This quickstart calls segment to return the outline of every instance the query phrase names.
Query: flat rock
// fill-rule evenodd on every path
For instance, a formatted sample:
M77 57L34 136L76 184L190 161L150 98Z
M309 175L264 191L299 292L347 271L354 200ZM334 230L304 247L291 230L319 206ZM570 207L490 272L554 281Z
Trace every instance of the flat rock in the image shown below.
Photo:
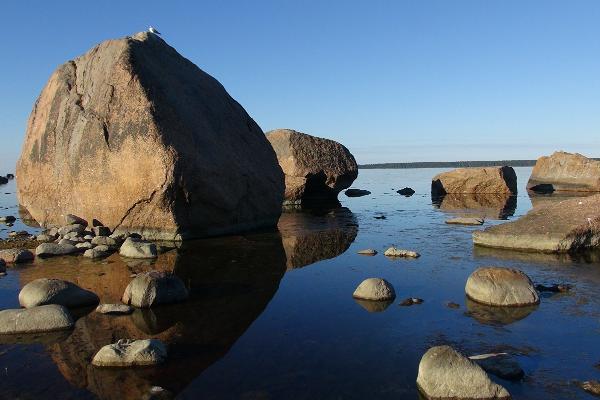
M84 289L71 282L57 279L40 278L30 282L23 287L19 294L19 302L22 307L29 308L50 304L56 304L71 308L94 305L99 302L98 296L94 293Z
M390 257L416 258L420 257L420 254L414 251L402 249L399 249L395 247L389 247L384 253L385 256Z
M167 357L167 351L166 347L160 340L154 339L138 340L122 339L115 343L104 346L95 354L92 360L92 365L102 367L127 367L156 365L165 361Z
M521 271L514 269L495 267L481 267L474 271L468 278L465 288L466 295L471 299L482 304L494 306L522 306L533 305L539 303L539 296L533 284L527 275Z
M429 399L459 399L463 400L480 399L510 399L510 394L505 388L493 382L482 368L466 357L449 346L437 346L431 348L425 353L420 361L417 380L417 385L420 391Z
M188 298L189 293L183 282L177 276L156 271L151 271L136 275L126 288L122 298L122 303L130 305L140 308L148 308L156 305L180 302Z
M275 227L280 214L285 181L275 154L261 129L243 107L231 97L220 83L181 55L158 36L148 32L141 32L134 35L102 42L81 56L64 63L53 72L35 104L30 117L16 172L19 177L18 196L21 203L42 226L63 224L65 214L74 214L88 221L96 219L112 229L140 232L147 239L173 240L238 233L254 229Z
M569 153L560 151L554 153L550 156L545 156L541 157L537 160L527 184L527 189L540 193L550 193L555 191L562 192L600 192L600 161L594 160L577 153Z
M91 249L95 246L89 242L80 242L82 243L78 243L74 246L81 250L86 250Z
M52 304L24 309L9 309L0 311L0 334L19 334L48 332L71 329L75 324L68 310L64 307L59 305Z
M134 308L128 305L122 304L101 304L96 307L96 312L103 314L107 314L122 315L131 314L134 310Z
M288 129L280 129L267 132L267 138L275 151L278 161L285 176L285 187L284 204L301 204L337 202L339 192L349 187L358 175L358 166L353 156L346 147L335 141L314 136Z
M364 249L358 251L357 254L364 255L373 256L379 253L376 250L372 249Z
M393 286L385 280L380 278L368 278L362 282L356 289L353 294L353 297L359 299L377 301L393 300L396 295Z
M506 380L521 380L524 376L524 372L514 357L506 353L489 353L491 354L486 354L471 356L469 358L483 368L487 372Z
M449 219L445 221L446 224L465 225L471 225L475 226L477 225L481 225L485 222L483 218L458 217L456 218Z
M120 247L119 254L124 257L133 258L155 258L158 256L156 244L138 239L128 237Z
M569 199L542 207L534 208L518 220L490 227L473 233L473 243L480 246L521 250L562 253L579 251L583 249L597 247L600 243L600 194L587 197Z
M21 249L15 248L13 249L8 249L0 250L0 259L2 259L8 263L22 263L32 261L34 258L34 254L30 251L26 249Z
M60 243L42 243L37 247L35 251L35 255L41 257L49 257L53 256L66 255L75 253L80 250L72 244L66 243L58 244Z
M460 168L456 169L436 175L432 180L431 190L432 196L441 196L445 194L454 193L503 194L517 194L517 177L512 167L505 166L503 167L467 168Z
M365 196L371 194L371 192L367 190L357 189L349 189L344 192L347 197L360 197Z

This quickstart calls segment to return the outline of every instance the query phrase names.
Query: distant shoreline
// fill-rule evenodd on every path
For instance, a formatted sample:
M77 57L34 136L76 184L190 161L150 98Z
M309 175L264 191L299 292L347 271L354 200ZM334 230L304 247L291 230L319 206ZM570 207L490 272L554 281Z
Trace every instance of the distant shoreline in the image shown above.
M525 167L534 166L537 160L498 160L496 161L475 161L427 162L390 163L384 163L366 164L358 165L358 169L398 169L421 168L450 168L473 167L509 166L514 167ZM599 158L592 158L595 160L600 160Z

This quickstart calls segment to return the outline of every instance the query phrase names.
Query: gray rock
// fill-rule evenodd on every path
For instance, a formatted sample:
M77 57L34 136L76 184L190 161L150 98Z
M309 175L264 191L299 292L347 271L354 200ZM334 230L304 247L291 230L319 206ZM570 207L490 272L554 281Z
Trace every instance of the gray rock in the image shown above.
M49 257L54 256L71 254L75 253L79 251L74 245L65 243L66 244L50 243L42 243L36 248L35 252L36 256L43 257Z
M147 242L140 239L136 239L129 236L122 245L119 251L119 254L124 257L133 258L156 258L158 254L156 246L154 243Z
M99 299L97 295L90 291L83 289L71 282L55 279L41 278L30 282L23 287L19 294L19 302L22 307L29 308L49 304L56 304L68 307L78 307L94 305L98 303Z
M43 243L53 242L56 238L55 236L51 236L43 233L38 235L37 234L36 240Z
M167 354L166 346L160 341L156 339L137 340L125 339L121 339L116 343L104 346L96 354L93 358L91 365L105 367L121 367L144 366L160 364L166 360Z
M26 249L12 248L14 249L8 249L0 250L0 259L2 259L8 263L22 263L31 261L35 258L32 252Z
M449 346L437 346L429 349L423 356L420 362L417 380L417 385L420 391L429 399L461 399L465 400L476 399L510 399L510 394L505 388L491 381L486 372L479 366Z
M378 301L393 300L395 297L395 292L393 286L385 280L380 278L368 278L361 283L356 289L353 294L353 297L358 299Z
M93 247L93 245L91 243L87 242L80 242L82 243L78 243L74 246L77 247L78 249L85 250L92 249Z
M89 241L93 240L94 236L92 235L85 235L83 238L84 240Z
M488 354L476 355L468 358L474 361L487 372L506 380L521 380L524 376L524 372L517 361L510 355L506 353L492 353Z
M188 298L188 291L181 279L176 276L156 271L152 271L139 274L131 281L125 290L122 298L122 302L139 308L148 308L160 304L165 304L179 302Z
M76 246L79 242L75 240L67 239L61 239L58 241L58 245L65 245Z
M107 236L96 236L92 238L91 243L95 245L105 245L110 247L111 248L117 248L119 245L118 241L114 238Z
M110 228L103 226L94 226L92 230L95 235L98 236L110 236L111 234Z
M358 254L363 255L373 256L377 254L378 253L376 250L372 249L366 249L362 250L360 250L356 253Z
M79 224L71 224L59 228L58 230L58 234L62 236L64 236L69 233L72 232L82 233L85 229L85 225Z
M473 225L471 226L483 225L484 221L484 219L482 218L462 217L459 217L455 218L449 219L445 221L446 224L465 225Z
M53 304L25 309L11 309L0 311L0 334L14 334L33 333L48 332L71 329L75 324L68 310L62 306Z
M86 250L83 255L86 257L94 259L97 258L101 258L109 256L112 252L112 251L108 246L104 245L100 245L93 248Z
M66 239L77 241L76 239L80 237L82 237L82 233L73 231L74 232L70 232L64 235L63 238Z
M494 306L523 306L537 304L539 301L539 296L533 284L527 275L521 271L513 269L497 267L480 267L469 276L465 288L466 295L472 300L484 304Z
M401 249L397 249L396 247L389 247L384 253L385 256L392 257L416 258L420 257L420 254L414 251Z
M134 310L134 308L128 305L122 304L101 304L96 308L96 312L104 314L111 314L118 315L131 314Z

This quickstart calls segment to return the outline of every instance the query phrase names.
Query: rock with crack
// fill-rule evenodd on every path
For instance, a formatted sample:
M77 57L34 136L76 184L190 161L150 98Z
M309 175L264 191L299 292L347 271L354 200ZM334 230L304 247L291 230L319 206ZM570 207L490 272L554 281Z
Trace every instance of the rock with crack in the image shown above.
M127 367L156 365L165 361L167 357L167 351L166 347L160 340L154 339L138 340L122 339L117 342L103 347L95 354L92 360L92 365L100 367Z
M17 193L20 202L41 226L61 226L65 221L65 215L72 214L87 221L99 220L111 230L137 232L149 239L173 240L233 233L276 226L283 200L284 178L275 154L260 127L226 91L220 83L181 55L157 35L142 31L132 36L103 42L85 54L63 64L53 73L36 102L31 114L17 169Z
M499 267L481 267L474 271L469 277L466 284L465 289L466 294L470 299L482 304L493 306L510 306L510 307L534 305L539 303L539 296L531 280L526 274L519 270Z

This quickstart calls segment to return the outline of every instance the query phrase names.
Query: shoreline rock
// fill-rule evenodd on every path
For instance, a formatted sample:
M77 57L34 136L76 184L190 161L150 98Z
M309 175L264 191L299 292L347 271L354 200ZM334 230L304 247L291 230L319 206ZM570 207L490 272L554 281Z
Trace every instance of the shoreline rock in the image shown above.
M63 306L53 304L23 309L9 309L0 311L0 334L21 334L51 332L55 331L66 330L73 328L74 322L67 309Z
M542 156L537 160L527 184L527 189L539 193L566 192L600 192L600 161L594 160L577 153L570 153L559 151L549 156Z

